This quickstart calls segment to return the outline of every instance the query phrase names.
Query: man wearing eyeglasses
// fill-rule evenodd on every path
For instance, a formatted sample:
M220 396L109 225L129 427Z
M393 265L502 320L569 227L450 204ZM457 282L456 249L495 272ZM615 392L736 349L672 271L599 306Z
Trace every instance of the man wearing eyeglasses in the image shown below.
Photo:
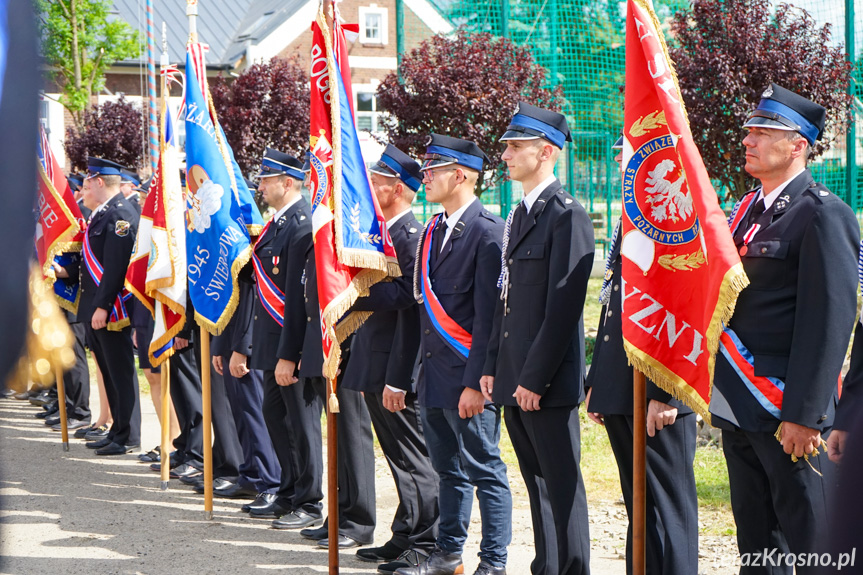
M470 518L475 487L482 521L482 537L476 574L504 574L511 533L511 497L505 467L499 451L501 408L485 400L479 386L492 326L499 271L503 221L485 210L473 193L487 157L474 142L433 134L422 167L427 201L441 204L445 211L432 218L421 236L414 276L414 291L420 304L422 373L418 390L424 432L432 465L440 480L440 524L436 544L427 561L417 566L397 569L397 575L451 575L463 572L462 554Z

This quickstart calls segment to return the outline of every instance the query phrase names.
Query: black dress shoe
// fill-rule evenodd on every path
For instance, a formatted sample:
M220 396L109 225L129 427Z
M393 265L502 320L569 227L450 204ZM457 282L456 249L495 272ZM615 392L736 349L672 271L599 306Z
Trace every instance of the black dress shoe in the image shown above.
M126 445L112 442L107 445L95 451L96 455L104 456L123 455L130 453L140 446Z
M161 451L160 446L156 446L155 448L145 453L139 455L138 458L141 462L148 463L155 463L160 461L160 453Z
M90 422L86 420L80 420L71 418L67 420L67 431L76 430L88 427ZM61 431L62 427L59 421L54 426L53 424L52 429L56 431Z
M394 560L378 566L378 574L383 575L392 575L397 569L404 568L416 567L427 561L428 555L424 551L416 549L407 549ZM359 554L361 550L357 552Z
M51 417L55 415L59 411L55 410L50 411L48 410L42 410L34 415L34 417L41 419L46 419Z
M102 425L97 427L94 427L84 435L84 438L89 441L98 441L107 438L110 430L108 425Z
M280 502L278 498L265 507L257 507L252 505L249 512L251 517L263 519L277 519L291 512L291 509Z
M357 547L363 545L363 544L349 537L343 535L339 535L336 539L337 547L340 549L347 549ZM317 547L327 549L329 546L329 538L317 540Z
M190 481L194 481L193 487L195 492L199 494L204 494L205 491L203 478L199 477L190 479L191 478L181 478L182 483L191 484ZM213 480L214 493L218 489L234 483L224 478L217 478Z
M196 474L179 477L180 482L186 485L195 486L199 484L203 485L203 473L199 474ZM203 493L203 491L200 492Z
M506 571L505 567L496 567L485 561L481 561L474 573L474 575L506 575Z
M396 560L405 550L391 541L389 541L382 546L378 547L374 547L358 550L356 554L359 560L367 562L374 562L378 563Z
M321 516L307 513L300 510L296 510L280 518L273 521L272 527L276 529L298 529L320 524L323 520Z
M113 443L111 440L106 437L106 438L97 441L89 442L85 444L86 447L92 449L98 449L103 448Z
M58 413L55 413L50 415L44 419L44 424L47 426L52 427L59 424L61 419Z
M183 463L183 460L181 459L181 455L175 451L170 454L169 459L169 467L172 469L177 467ZM152 463L149 467L152 471L157 472L161 472L161 462Z
M242 511L248 513L252 507L258 508L262 508L268 506L275 501L279 497L275 494L265 493L261 493L257 495L254 501L247 504L244 504L241 508Z
M427 561L416 566L399 568L395 572L396 575L460 575L464 573L464 567L462 561L461 555L447 552L440 548L436 547L429 556Z
M228 484L220 487L214 486L213 492L215 496L223 498L240 498L253 499L257 497L257 491L242 486L238 483L229 482Z
M305 538L312 540L317 541L328 538L328 528L325 526L320 526L322 527L314 528L304 529L300 531L300 535Z
M76 430L73 436L78 439L84 439L86 434L93 429L93 425L87 425Z
M29 400L30 398L29 394L25 391L26 392L21 392L13 395L12 397L16 400Z
M185 477L190 477L202 475L203 471L188 463L183 463L170 470L169 477L173 479L179 479Z
M50 403L54 400L50 395L48 390L44 390L37 395L29 397L31 405L42 406Z

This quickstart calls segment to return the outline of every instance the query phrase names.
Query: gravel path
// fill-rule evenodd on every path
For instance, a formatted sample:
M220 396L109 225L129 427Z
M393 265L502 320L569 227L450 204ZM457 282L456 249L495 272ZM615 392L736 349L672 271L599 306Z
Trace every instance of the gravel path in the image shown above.
M71 439L71 452L63 453L58 432L53 432L33 416L38 410L27 402L0 400L0 575L61 574L238 574L273 571L292 574L327 573L327 554L293 532L269 529L269 521L253 519L239 510L243 500L215 500L213 521L204 518L203 498L175 479L166 492L159 489L159 477L133 456L98 458L78 440ZM592 574L604 575L625 573L622 555L625 531L625 512L618 503L591 504ZM509 469L514 498L513 537L507 570L512 575L528 574L533 555L532 534L527 496L517 469ZM389 523L397 502L393 485L383 459L377 465L378 522L375 544L382 544L389 538ZM703 542L703 573L726 575L736 570L717 566L733 557L733 539L726 537ZM143 396L143 446L150 447L159 443L159 429L149 396ZM478 562L479 515L475 504L468 545L464 553L466 572L470 575ZM352 549L341 554L341 574L376 574L375 565L356 560Z

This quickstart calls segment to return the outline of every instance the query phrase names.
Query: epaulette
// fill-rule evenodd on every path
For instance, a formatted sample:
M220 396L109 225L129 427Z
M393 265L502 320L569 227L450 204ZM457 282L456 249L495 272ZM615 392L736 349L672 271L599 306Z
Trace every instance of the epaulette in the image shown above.
M804 192L804 193L808 192L820 203L824 203L825 201L829 201L829 198L839 199L827 187L820 183L812 181Z
M563 187L559 191L552 196L564 207L572 207L576 204L576 200L568 193L567 193Z
M486 219L491 221L495 221L497 217L484 207L479 214L484 217Z

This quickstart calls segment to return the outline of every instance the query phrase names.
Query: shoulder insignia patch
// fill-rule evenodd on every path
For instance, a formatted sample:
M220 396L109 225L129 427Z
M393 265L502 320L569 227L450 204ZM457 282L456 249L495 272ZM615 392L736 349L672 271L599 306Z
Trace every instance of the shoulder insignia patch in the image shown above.
M829 195L829 192L822 190L820 191L819 192L819 196L824 197Z
M564 199L564 201L566 204L570 204L573 203L573 199L569 197L568 197Z
M115 225L115 234L120 237L125 237L129 232L131 226L129 222L124 220L118 220Z
M417 228L413 227L412 227L408 230L410 234L413 234L417 232L418 231Z

